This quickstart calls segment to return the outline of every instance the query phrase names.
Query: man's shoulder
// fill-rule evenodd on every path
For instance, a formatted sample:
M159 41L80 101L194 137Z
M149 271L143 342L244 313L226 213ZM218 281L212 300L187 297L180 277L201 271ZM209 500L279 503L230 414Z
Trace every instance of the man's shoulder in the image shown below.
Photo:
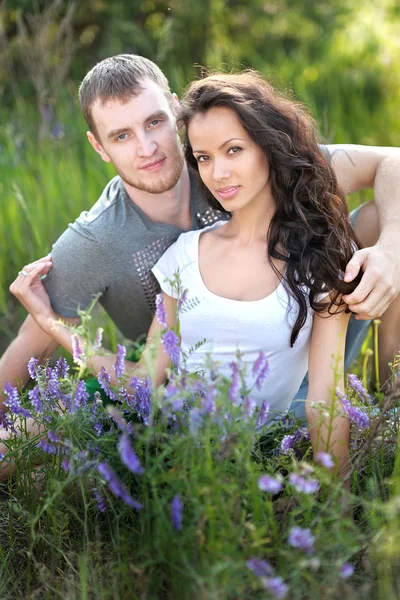
M76 220L75 223L85 228L94 229L100 221L102 227L105 221L110 218L113 220L121 205L125 199L126 192L122 182L119 176L116 176L107 184L96 203L87 211L83 211Z

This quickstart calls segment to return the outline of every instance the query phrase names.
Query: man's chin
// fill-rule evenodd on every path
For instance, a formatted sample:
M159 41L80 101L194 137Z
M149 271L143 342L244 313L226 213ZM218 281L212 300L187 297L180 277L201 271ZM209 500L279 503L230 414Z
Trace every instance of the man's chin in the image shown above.
M134 180L119 173L123 181L130 186L138 190L153 194L159 194L167 192L174 188L178 182L182 173L182 169L180 169L171 174L170 177L159 178L155 181Z

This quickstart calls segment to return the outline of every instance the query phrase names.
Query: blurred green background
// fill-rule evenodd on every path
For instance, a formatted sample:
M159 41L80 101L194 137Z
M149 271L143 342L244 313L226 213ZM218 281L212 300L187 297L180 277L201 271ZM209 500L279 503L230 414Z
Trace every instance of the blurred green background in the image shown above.
M97 62L108 56L124 52L139 53L157 62L167 75L174 91L180 94L188 81L199 74L200 66L228 69L249 66L260 70L278 86L309 105L325 141L399 146L400 115L400 6L397 0L175 0L111 1L95 0L3 1L0 7L0 355L15 333L25 314L9 295L8 286L23 265L48 252L53 243L71 220L94 203L113 171L90 148L85 136L85 125L76 101L77 86L87 71ZM108 341L115 345L116 333L108 323ZM349 200L353 206L362 199L358 196Z

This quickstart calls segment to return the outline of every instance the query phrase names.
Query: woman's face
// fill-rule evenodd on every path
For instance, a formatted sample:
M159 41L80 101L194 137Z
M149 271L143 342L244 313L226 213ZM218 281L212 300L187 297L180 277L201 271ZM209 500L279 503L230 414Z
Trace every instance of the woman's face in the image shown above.
M271 197L269 178L270 171L268 161L262 149L251 139L242 125L233 109L226 107L215 107L204 113L200 113L194 116L188 125L188 135L194 156L197 161L200 175L205 185L226 210L232 212L240 210L252 204L260 202L265 204Z

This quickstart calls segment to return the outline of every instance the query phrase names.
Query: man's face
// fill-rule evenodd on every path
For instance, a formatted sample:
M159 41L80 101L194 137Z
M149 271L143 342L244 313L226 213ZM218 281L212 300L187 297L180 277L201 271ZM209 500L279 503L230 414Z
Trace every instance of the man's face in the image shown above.
M89 133L89 139L96 150L106 162L112 162L124 182L137 189L156 194L165 192L173 188L179 180L184 163L183 152L177 133L174 110L179 106L176 97L171 99L171 105L162 90L155 82L146 79L142 82L143 90L124 104L118 99L109 100L104 104L96 100L92 107L92 115L97 131L97 137Z

